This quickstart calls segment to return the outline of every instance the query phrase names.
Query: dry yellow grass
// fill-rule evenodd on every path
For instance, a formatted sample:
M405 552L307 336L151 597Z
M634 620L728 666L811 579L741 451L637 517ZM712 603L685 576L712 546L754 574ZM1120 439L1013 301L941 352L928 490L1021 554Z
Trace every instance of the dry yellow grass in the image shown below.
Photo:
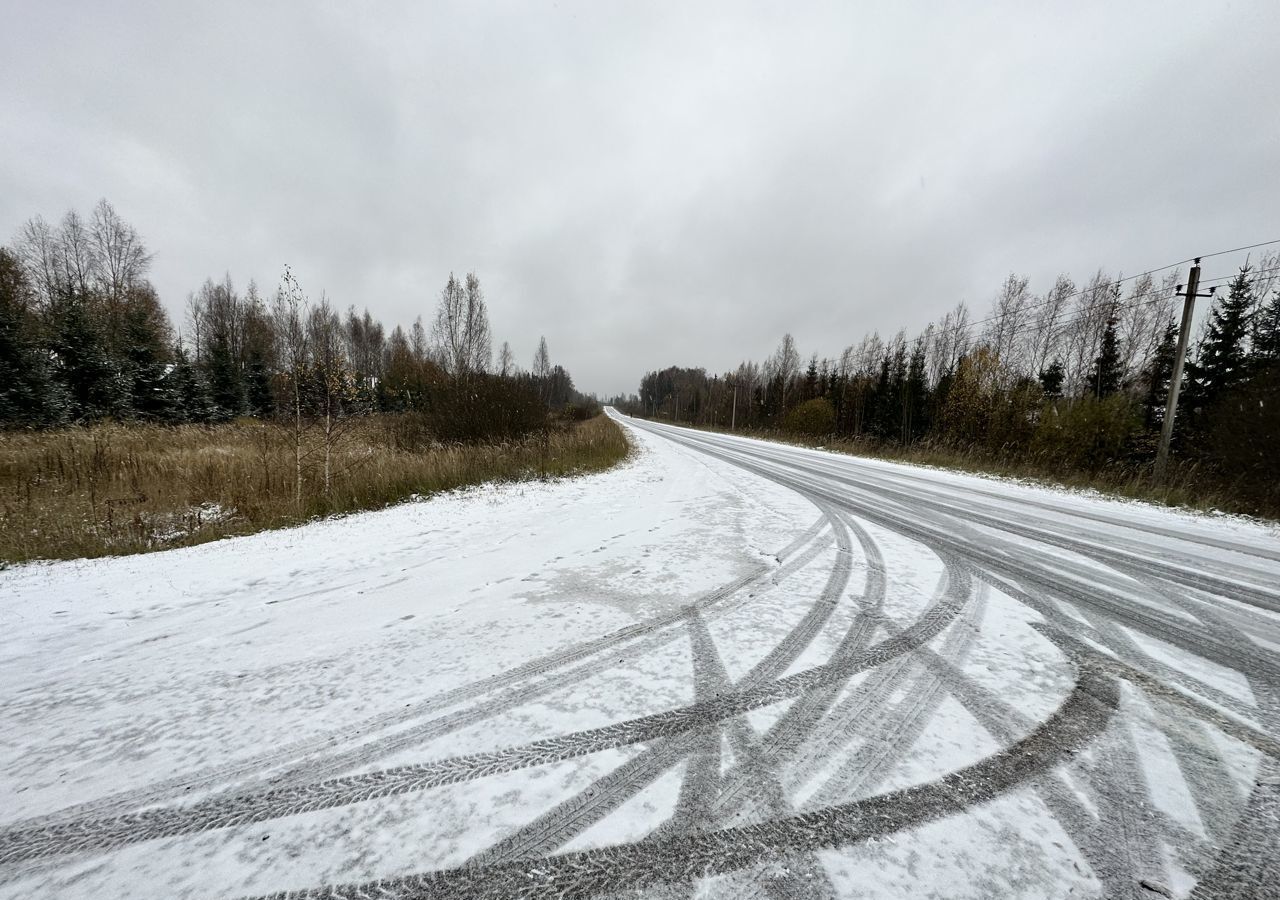
M319 516L381 507L410 497L488 481L556 476L605 469L625 457L628 447L620 428L604 416L551 430L547 435L504 444L457 446L422 444L417 424L405 416L372 416L355 423L333 450L331 490L324 493L317 434L308 435L301 504L295 498L295 457L291 433L253 419L220 426L169 427L109 424L44 432L0 433L0 562L88 557L163 549L297 523Z
M891 443L841 438L818 439L799 437L789 432L767 429L739 429L734 432L719 427L693 426L700 430L751 437L808 447L819 447L832 452L1025 480L1046 486L1098 491L1103 494L1204 511L1213 510L1280 521L1280 508L1264 505L1238 491L1233 491L1231 483L1209 473L1192 463L1173 460L1163 483L1154 484L1149 465L1118 463L1102 471L1072 470L1040 459L1001 457L981 449L957 449L921 443L906 447Z

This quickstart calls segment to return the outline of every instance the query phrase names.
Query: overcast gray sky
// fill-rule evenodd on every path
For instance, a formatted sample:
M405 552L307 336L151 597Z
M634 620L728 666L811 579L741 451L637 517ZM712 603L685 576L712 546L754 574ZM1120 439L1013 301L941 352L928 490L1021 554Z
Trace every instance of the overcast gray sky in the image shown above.
M1063 269L1082 279L1099 267L1131 273L1201 253L1280 237L1280 3L692 3L332 3L0 2L0 242L36 213L52 220L106 196L155 252L153 280L179 323L185 296L210 275L273 289L288 262L311 294L370 309L388 325L431 315L448 272L477 271L486 289L496 344L507 338L526 368L541 333L584 391L634 391L643 370L677 363L726 370L745 356L763 358L790 329L804 353L834 354L867 331L916 330L964 298L981 314L1008 271L1025 272L1039 292Z

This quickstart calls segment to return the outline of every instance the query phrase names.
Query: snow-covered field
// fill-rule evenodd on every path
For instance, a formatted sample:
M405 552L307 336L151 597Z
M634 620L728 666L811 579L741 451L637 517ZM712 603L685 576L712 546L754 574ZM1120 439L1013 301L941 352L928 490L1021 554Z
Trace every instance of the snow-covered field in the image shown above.
M298 528L139 557L24 566L0 572L0 897L211 897L305 891L307 896L541 896L1032 897L1275 896L1280 836L1280 537L1264 526L624 420L638 452L618 470L575 480L489 487Z

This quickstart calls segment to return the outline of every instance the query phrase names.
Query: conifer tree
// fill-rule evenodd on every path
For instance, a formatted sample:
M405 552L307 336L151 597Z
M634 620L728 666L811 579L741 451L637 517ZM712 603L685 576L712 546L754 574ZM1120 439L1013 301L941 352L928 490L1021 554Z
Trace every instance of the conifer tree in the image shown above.
M228 335L216 334L210 340L204 366L214 420L226 421L246 413L245 390L240 370Z
M179 398L167 376L169 368L165 343L145 309L137 305L132 305L125 310L123 328L132 413L142 420L169 421Z
M1146 393L1144 401L1144 424L1150 431L1162 424L1167 403L1169 387L1172 376L1178 331L1177 324L1170 318L1144 375L1146 386Z
M1227 297L1215 303L1211 311L1205 335L1198 348L1195 361L1187 364L1188 380L1188 407L1193 413L1206 410L1227 392L1240 385L1247 375L1247 341L1249 326L1249 311L1253 304L1252 281L1249 268L1246 264L1231 283Z
M803 395L800 399L803 401L811 399L818 396L818 387L819 383L818 370L818 358L815 352L811 357L805 376L803 387Z
M1252 359L1266 363L1280 362L1280 289L1276 289L1268 303L1259 310L1253 326L1252 345Z
M1095 359L1093 368L1089 375L1088 389L1096 398L1101 399L1116 393L1120 388L1123 375L1117 332L1117 323L1114 316L1107 321L1103 334L1099 354Z
M205 423L214 419L214 409L210 400L208 388L201 371L191 363L184 347L180 343L174 346L173 356L174 360L173 365L167 376L172 382L172 389L178 400L169 413L169 421L175 424L184 423Z
M274 412L275 406L270 371L266 360L260 348L251 345L247 351L247 363L244 375L244 393L248 414L260 417L270 417Z
M0 248L0 427L17 425L30 427L58 423L64 416L65 406L50 377L47 357L39 347L36 321L30 310L30 290L24 273L16 258L6 248Z
M925 350L921 343L917 343L910 356L905 385L903 424L903 438L905 443L912 442L927 429L928 425L925 416L928 406L928 386L926 372Z
M1048 367L1039 372L1037 377L1046 398L1051 399L1061 398L1065 379L1065 368L1063 362L1059 359L1055 358Z
M61 307L51 323L50 348L54 357L56 378L64 387L69 399L69 417L77 421L90 422L112 415L126 418L131 414L128 383L107 351L103 334L85 299L74 294Z
M152 288L147 284L129 291L122 308L120 330L122 338L119 364L127 383L131 413L139 419L154 421L168 421L179 398L168 378L170 355L169 344L171 337L167 319Z

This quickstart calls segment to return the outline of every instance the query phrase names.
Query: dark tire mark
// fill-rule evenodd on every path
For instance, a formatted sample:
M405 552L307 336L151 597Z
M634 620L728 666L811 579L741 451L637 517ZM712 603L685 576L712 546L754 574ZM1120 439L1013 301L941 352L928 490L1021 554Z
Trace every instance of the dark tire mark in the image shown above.
M1082 661L1075 686L1062 705L1027 737L986 759L929 783L826 809L767 822L555 856L539 861L535 867L523 862L445 870L364 885L332 886L309 891L272 895L272 900L352 897L362 890L381 890L398 900L437 898L509 897L514 898L583 897L659 884L684 883L715 874L740 870L797 852L846 846L955 814L992 799L1070 759L1105 729L1118 703L1118 683Z
M551 852L640 792L680 759L691 753L688 775L680 795L687 809L704 806L706 785L719 783L719 729L704 728L651 749L602 778L472 859L471 863L528 857ZM699 702L713 702L733 689L740 692L777 677L806 649L829 618L846 588L850 572L848 533L841 522L824 509L824 519L830 523L837 538L835 563L819 598L796 626L734 686L729 679L701 615L693 608L687 616L694 667L696 698ZM751 739L736 728L738 753L754 752ZM774 804L783 804L781 789L774 783Z
M946 680L934 673L916 659L921 650L895 663L903 669L919 668L919 672L906 687L903 697L881 716L874 731L877 735L852 754L820 790L819 796L832 799L810 800L811 806L819 806L856 796L874 790L917 741L949 692ZM951 628L938 656L957 670L964 664L983 613L984 599L979 595L973 604Z
M713 703L693 705L508 748L339 778L315 784L212 799L187 806L144 811L109 819L76 820L35 829L11 828L0 832L0 864L88 849L101 850L164 837L236 826L402 794L583 756L591 753L674 736L846 679L853 673L890 660L931 639L951 622L960 608L955 605L942 605L896 636L889 638L841 665L823 664L766 684L724 695Z
M220 766L192 772L13 823L13 827L34 828L79 818L109 816L176 799L218 786L255 777L285 761L324 752L345 743L366 742L371 733L396 726L474 700L547 673L679 624L683 609L666 615L625 627L591 640L579 643L493 675L437 694L411 707L372 716L336 732L305 739ZM816 553L805 554L802 560L789 560L792 555L814 541L828 524L822 515L786 547L773 554L780 567L760 566L693 601L691 605L700 609L709 609L741 592L766 582L779 583L813 558ZM281 773L271 783L304 783L310 771L306 763ZM368 758L358 750L341 756L348 769L368 762L370 757L383 754L371 747ZM397 740L387 753L406 746Z
M1280 883L1280 854L1276 851L1280 838L1280 765L1274 758L1264 759L1253 790L1233 832L1211 873L1198 884L1190 900L1262 900L1275 897Z
M1153 703L1180 708L1195 718L1165 732L1198 805L1215 810L1218 831L1236 795L1219 753L1205 743L1202 721L1274 757L1275 740L1246 721L1257 718L1269 732L1275 729L1276 705L1272 702L1280 674L1274 655L1266 653L1217 613L1214 597L1224 596L1274 610L1280 594L1212 574L1222 570L1211 560L1199 572L1143 551L1151 548L1123 539L1104 547L1095 540L1077 540L1053 522L1032 522L1000 509L998 518L902 491L877 478L859 478L826 470L827 478L844 482L850 495L843 502L820 484L754 460L749 453L724 453L688 442L691 446L836 506L853 511L940 552L953 552L974 563L983 578L1035 609L1064 631L1089 637L1117 651L1125 662L1116 661L1097 651L1097 662L1146 691ZM1203 875L1205 845L1181 826L1150 809L1150 798L1128 778L1120 785L1115 770L1139 772L1129 740L1114 745L1112 764L1076 780L1091 792L1118 832L1138 833L1139 843L1123 840L1138 856L1150 854L1151 833L1162 828L1186 850L1185 866ZM1041 786L1046 800L1095 868L1109 896L1128 896L1135 890L1134 863L1117 858L1114 846L1102 846L1087 833L1098 824L1052 779ZM1143 653L1115 625L1121 624L1245 675L1261 702L1254 708ZM968 522L1082 555L1150 588L1151 599L1166 607L1172 602L1200 620L1206 628L1129 599L1136 589L1102 570L1089 570L1084 581L1063 562L1026 546L1007 545L1001 538L969 529ZM1061 612L1058 603L1069 603L1089 615L1092 628ZM1151 675L1154 670L1166 681L1207 697L1230 711L1218 710ZM1209 594L1209 600L1191 603L1179 595L1188 588ZM1114 797L1143 813L1117 811ZM1249 554L1249 546L1226 548Z

